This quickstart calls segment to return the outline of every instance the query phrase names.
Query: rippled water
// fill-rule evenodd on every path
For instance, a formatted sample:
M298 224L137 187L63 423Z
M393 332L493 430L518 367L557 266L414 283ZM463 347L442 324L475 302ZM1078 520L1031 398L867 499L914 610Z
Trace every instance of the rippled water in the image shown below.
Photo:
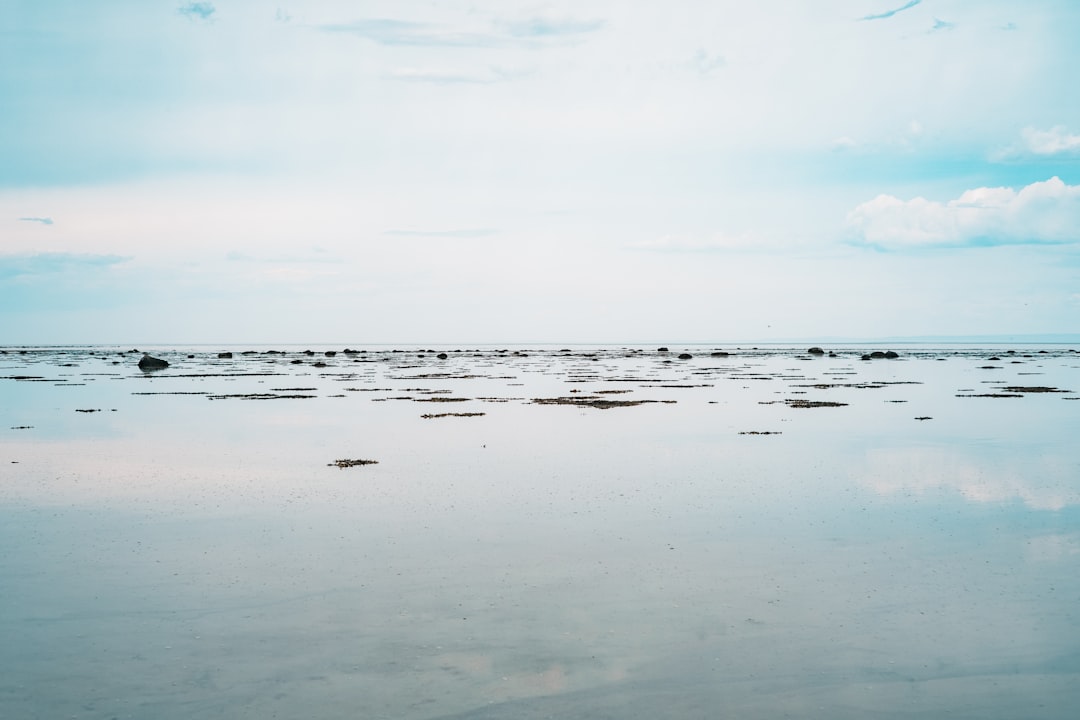
M409 348L312 349L284 348L142 348L172 363L166 370L144 374L127 348L5 348L0 370L0 718L779 718L1073 718L1080 693L1080 354L1073 348L906 348L896 360L861 360L862 348L839 348L833 358L782 348ZM336 467L344 459L376 460L377 464Z

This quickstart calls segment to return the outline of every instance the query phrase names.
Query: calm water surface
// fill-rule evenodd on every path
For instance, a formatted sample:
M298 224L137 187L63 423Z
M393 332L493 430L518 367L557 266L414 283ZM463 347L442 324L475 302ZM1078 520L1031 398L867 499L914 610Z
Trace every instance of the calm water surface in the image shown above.
M5 348L0 365L0 717L5 718L772 718L1074 718L1080 696L1080 355L1075 348L906 348L897 360L859 360L862 348L839 348L836 357L812 357L798 349L656 348L371 348L327 356L324 348L143 348L173 363L163 371L142 373L128 348ZM379 463L340 469L337 459L371 459Z

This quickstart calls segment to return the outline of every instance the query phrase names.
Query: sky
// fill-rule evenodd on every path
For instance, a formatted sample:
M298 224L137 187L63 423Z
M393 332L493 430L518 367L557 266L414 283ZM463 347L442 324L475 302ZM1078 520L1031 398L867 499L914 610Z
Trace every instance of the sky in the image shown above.
M0 13L0 345L107 343L684 343L1080 333L1080 4L1069 0L844 0L493 1L335 0L4 0Z

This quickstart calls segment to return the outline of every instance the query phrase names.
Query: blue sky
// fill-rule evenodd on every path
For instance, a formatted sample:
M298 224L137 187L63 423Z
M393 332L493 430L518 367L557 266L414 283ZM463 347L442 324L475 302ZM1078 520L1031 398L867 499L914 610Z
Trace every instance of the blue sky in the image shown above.
M861 0L733 2L392 2L212 0L208 2L13 0L0 15L0 343L345 342L727 342L826 337L1080 333L1080 94L1072 90L1080 70L1080 4L1064 0Z

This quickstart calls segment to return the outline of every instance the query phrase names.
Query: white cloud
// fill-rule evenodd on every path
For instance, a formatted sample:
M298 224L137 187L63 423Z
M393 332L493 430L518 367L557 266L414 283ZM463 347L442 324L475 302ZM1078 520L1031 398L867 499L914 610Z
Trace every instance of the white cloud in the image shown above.
M985 187L967 190L958 198L943 203L919 197L906 201L884 194L861 204L848 214L847 223L860 243L888 249L938 246L955 247L988 245L1066 243L1080 241L1080 186L1067 185L1056 176L1045 181L1033 183L1017 191L1009 187L989 188Z
M1045 131L1029 127L1024 129L1022 133L1025 148L1033 154L1042 156L1064 154L1071 154L1080 152L1080 135L1069 133L1064 126L1059 125Z
M1021 132L1021 138L1015 143L994 153L990 159L994 161L1006 161L1029 157L1039 157L1043 158L1059 156L1075 156L1080 155L1080 134L1071 133L1064 125L1058 125L1046 130L1042 130L1031 127L1025 127Z

